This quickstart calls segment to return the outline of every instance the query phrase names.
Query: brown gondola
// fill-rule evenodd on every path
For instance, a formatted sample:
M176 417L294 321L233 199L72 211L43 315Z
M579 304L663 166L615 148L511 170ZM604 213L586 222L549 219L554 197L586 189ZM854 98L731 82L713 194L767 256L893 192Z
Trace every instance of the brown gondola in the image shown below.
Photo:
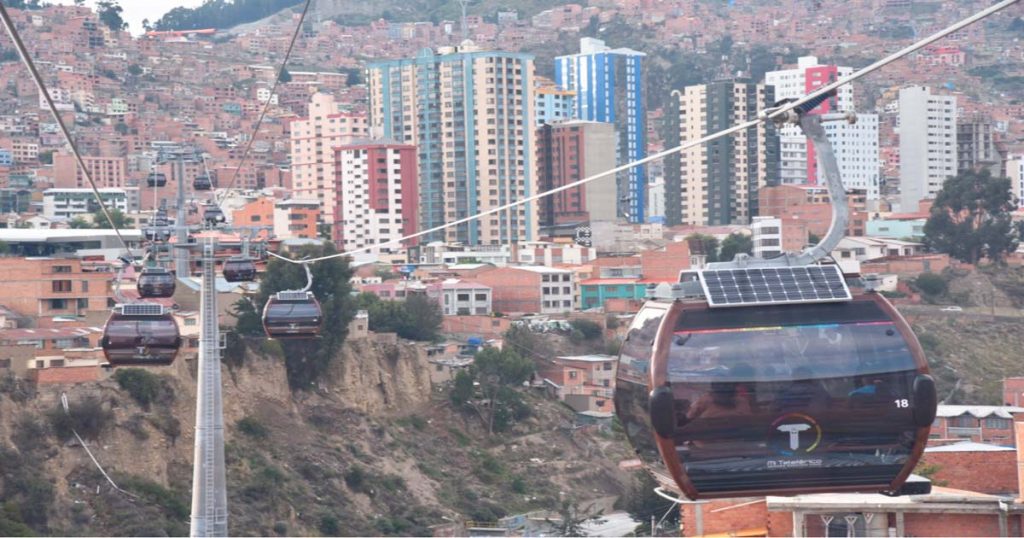
M906 321L880 294L866 293L846 302L713 309L704 301L674 302L669 306L652 304L650 313L638 315L621 354L615 407L644 460L664 459L663 469L690 499L791 494L826 491L897 492L922 455L936 407L935 391L921 347ZM643 438L653 431L653 443Z
M170 313L160 305L146 303L116 304L112 314L105 325L101 344L106 359L111 366L134 365L168 365L173 363L181 344L180 334L177 324Z
M216 204L204 204L203 209L203 219L207 224L214 225L224 223L226 219L222 210Z
M250 282L255 280L257 271L255 263L247 257L243 256L241 257L232 257L225 261L222 271L223 276L227 282Z
M166 185L167 181L165 174L161 173L150 173L147 177L147 187L163 187Z
M212 189L212 184L209 176L205 175L199 175L194 178L193 184L193 189L197 191L206 191Z
M283 291L275 294L268 300L264 308L262 318L265 331L269 338L312 338L319 335L322 321L322 315L321 306L311 292L303 291Z
M163 298L172 297L175 291L176 285L176 280L173 274L169 270L159 267L146 267L141 272L137 280L137 290L140 296L144 298Z

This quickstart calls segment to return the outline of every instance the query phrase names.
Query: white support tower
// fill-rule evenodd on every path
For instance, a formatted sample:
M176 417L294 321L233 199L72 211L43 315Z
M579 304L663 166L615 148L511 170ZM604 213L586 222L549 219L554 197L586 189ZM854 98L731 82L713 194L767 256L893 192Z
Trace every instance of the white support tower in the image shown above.
M215 279L215 262L216 240L208 237L202 244L201 314L200 348L198 362L198 378L191 522L190 537L213 536L228 536L227 517L227 502L224 451L224 422L223 418L219 329L218 324Z

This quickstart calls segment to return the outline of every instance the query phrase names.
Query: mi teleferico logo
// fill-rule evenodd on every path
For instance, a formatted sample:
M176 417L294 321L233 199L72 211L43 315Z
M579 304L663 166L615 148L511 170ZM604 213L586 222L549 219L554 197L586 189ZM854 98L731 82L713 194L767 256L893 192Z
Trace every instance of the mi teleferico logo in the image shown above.
M785 456L793 456L811 453L819 446L822 438L822 430L818 423L810 416L800 413L789 413L775 420L772 424L769 434L769 446L778 453Z

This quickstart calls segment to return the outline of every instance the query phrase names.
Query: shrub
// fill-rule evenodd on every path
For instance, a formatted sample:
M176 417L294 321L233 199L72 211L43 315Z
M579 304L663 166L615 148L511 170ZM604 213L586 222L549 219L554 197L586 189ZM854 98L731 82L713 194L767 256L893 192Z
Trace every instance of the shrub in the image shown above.
M570 324L574 331L579 331L583 338L587 340L593 340L602 337L602 330L600 325L592 321L583 319L575 319L570 321Z
M239 431L251 437L259 439L265 438L269 435L269 431L258 419L248 416L239 420L236 424Z
M520 494L525 494L527 490L526 483L522 476L516 475L511 481L510 486L511 490L515 493Z
M100 435L110 424L113 419L112 411L105 409L101 401L92 395L80 401L70 404L68 413L59 405L48 413L48 418L58 439L62 441L66 441L73 437L73 430L85 439L97 439Z
M151 403L169 403L173 401L173 391L165 378L139 368L126 368L115 370L114 378L122 389L126 391L144 409L149 410Z
M915 287L925 294L931 296L938 296L943 294L948 290L948 285L945 279L940 275L933 273L923 273L915 279L914 283Z
M361 491L366 479L366 475L361 466L355 465L345 472L344 476L344 480L349 489L356 491Z
M328 536L338 536L341 532L340 523L336 517L328 514L321 517L318 528L323 535Z
M119 485L126 490L131 491L159 506L171 517L179 520L189 518L190 508L183 493L171 490L157 483L142 477L134 476L118 477Z

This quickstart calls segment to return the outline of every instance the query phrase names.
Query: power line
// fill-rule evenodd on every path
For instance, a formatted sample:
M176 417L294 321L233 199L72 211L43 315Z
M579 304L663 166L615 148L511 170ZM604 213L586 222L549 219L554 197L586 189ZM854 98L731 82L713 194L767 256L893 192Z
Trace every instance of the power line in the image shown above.
M470 222L539 200L545 197L583 185L601 178L661 159L670 155L744 130L787 114L795 109L840 87L851 83L948 35L1006 8L1021 0L1004 0L902 49L848 76L820 88L796 100L775 108L766 110L757 118L709 135L694 141L690 141L600 173L467 217L396 239L326 256L305 260L301 263L312 263L374 250L384 246L399 245L403 242ZM293 263L298 262L268 251L271 256Z
M306 0L301 13L280 68L278 71L266 102L258 118L239 163L235 170L227 187L220 199L221 203L232 190L239 174L250 152L253 143L256 138L265 116L271 104L295 44L302 28L305 17L313 0Z
M45 84L7 11L6 6L0 1L0 16L7 31L12 39L21 59L29 71L40 93L43 97L61 132L66 142L70 148L82 173L90 185L101 210L124 248L129 258L133 257L132 251L113 219L80 153L60 115L47 89Z

